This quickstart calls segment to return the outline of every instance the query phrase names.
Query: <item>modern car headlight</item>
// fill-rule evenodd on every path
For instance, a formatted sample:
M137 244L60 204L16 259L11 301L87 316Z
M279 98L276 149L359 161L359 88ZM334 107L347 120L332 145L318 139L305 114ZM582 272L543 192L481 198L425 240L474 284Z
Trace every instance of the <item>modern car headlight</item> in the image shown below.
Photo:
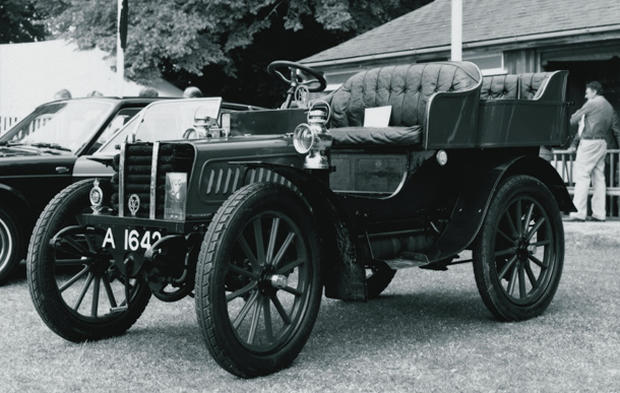
M316 135L309 124L303 123L297 126L294 131L293 136L293 141L294 147L297 152L301 154L305 154L309 152L312 148L315 142Z

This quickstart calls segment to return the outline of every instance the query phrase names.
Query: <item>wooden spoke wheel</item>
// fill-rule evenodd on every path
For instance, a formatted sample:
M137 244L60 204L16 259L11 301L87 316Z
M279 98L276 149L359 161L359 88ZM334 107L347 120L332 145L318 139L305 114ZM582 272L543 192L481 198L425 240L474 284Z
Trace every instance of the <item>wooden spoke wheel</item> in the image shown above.
M556 291L562 271L564 248L564 236L560 213L556 201L546 186L536 179L528 176L515 176L503 183L493 200L483 226L474 246L474 271L478 288L485 304L495 316L503 320L520 320L530 318L540 314L548 307Z
M75 215L84 209L92 182L84 181L73 184L62 191L49 203L36 224L29 250L27 263L29 288L36 309L46 324L55 332L67 340L79 342L86 340L99 339L122 334L134 323L144 310L151 295L146 283L139 280L129 279L120 274L113 264L112 257L101 249L104 235L101 231L77 225L66 224L76 224Z
M229 372L242 377L251 377L271 373L289 365L304 345L312 329L319 308L322 285L319 276L318 245L310 213L296 194L286 187L269 183L256 183L240 189L227 200L218 211L204 239L197 267L196 304L198 319L209 350L217 362Z

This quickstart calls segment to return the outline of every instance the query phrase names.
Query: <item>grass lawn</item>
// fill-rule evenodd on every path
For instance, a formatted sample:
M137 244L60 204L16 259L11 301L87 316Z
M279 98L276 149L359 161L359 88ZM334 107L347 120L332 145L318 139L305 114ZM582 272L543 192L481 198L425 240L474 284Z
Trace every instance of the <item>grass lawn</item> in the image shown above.
M519 323L501 323L494 321L479 297L470 265L457 265L445 273L411 269L399 271L392 284L380 298L366 303L351 303L324 299L315 328L307 344L291 368L267 377L251 380L238 379L220 369L210 357L202 340L195 317L193 298L168 305L153 298L144 315L126 335L113 339L79 345L67 342L53 334L42 322L32 306L22 268L7 285L0 287L0 392L159 392L214 391L246 392L341 391L500 392L620 392L620 222L610 223L567 223L565 266L562 281L552 304L542 317Z

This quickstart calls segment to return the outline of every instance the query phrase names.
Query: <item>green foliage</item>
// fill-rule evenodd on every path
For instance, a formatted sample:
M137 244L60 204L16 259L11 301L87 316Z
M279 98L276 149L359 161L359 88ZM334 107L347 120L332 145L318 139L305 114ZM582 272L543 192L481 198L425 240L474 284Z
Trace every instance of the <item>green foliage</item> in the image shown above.
M31 2L20 0L2 0L0 3L0 43L13 43L35 41L44 38L45 34L45 30L43 24L39 21L40 17Z
M177 0L129 0L129 16L128 45L126 53L126 76L143 83L161 75L183 87L189 83L195 84L210 94L220 94L228 99L270 105L280 99L282 91L272 89L275 81L264 73L265 65L276 59L300 59L327 48L428 2L416 0ZM37 0L39 9L48 16L48 29L56 34L74 39L83 48L97 46L106 51L114 52L116 43L116 0L63 0Z

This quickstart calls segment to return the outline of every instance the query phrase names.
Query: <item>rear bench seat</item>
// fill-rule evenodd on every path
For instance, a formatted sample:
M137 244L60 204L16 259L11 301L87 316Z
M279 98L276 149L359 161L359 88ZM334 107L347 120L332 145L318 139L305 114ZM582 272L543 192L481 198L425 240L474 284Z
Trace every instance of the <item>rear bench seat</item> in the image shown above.
M333 147L357 147L369 145L376 146L414 146L421 142L426 119L426 107L430 96L437 92L456 92L470 89L476 86L480 78L479 70L474 64L466 62L437 62L381 67L359 72L350 78L337 90L325 97L332 109L332 115L328 126L333 139ZM551 73L532 73L483 76L479 99L486 101L508 99L535 100L541 96ZM389 127L380 128L372 127L363 127L365 108L391 105L392 109Z
M515 99L532 100L536 100L542 94L551 73L544 72L532 73L484 76L482 83L480 95L481 100Z
M430 96L437 92L453 92L472 89L480 82L480 72L474 64L465 62L459 63L441 62L381 67L360 72L351 77L338 89L325 97L332 109L332 115L328 126L333 139L333 147L357 147L367 145L391 145L410 146L419 144L422 139L422 133L426 120L426 107ZM392 109L389 127L379 128L363 127L365 108L391 105Z

